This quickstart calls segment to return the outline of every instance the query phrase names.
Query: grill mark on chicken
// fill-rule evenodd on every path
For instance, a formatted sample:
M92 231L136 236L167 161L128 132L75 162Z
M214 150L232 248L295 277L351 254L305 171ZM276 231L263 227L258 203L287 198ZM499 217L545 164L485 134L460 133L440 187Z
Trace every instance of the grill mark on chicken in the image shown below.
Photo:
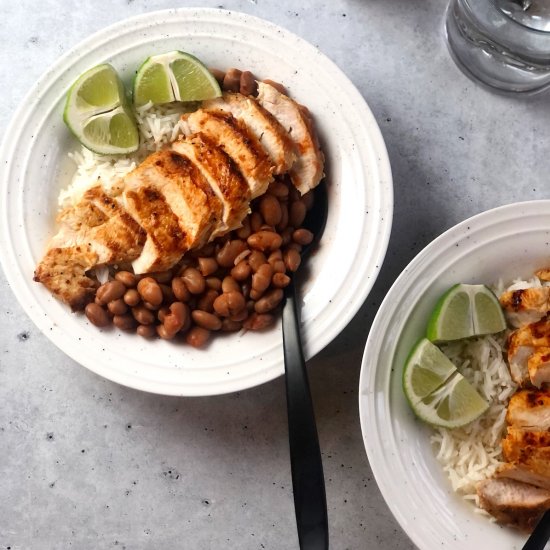
M294 144L288 133L278 120L254 98L237 93L225 92L222 97L207 101L202 106L208 110L229 112L247 128L256 138L268 155L273 165L273 174L277 175L287 173L297 158L297 152Z
M148 237L140 257L132 263L136 274L153 271L162 271L173 266L188 249L186 234L181 230L178 219L172 211L162 195L153 187L145 185L134 190L130 189L125 191L126 204L128 209L146 231Z
M251 197L254 198L264 193L272 179L273 166L267 154L257 139L244 124L236 119L229 113L220 110L214 111L208 111L201 109L184 116L192 133L201 133L214 144L223 150L234 162L250 188Z
M223 210L222 221L213 232L210 239L227 232L240 226L243 219L248 212L251 196L249 187L247 183L233 161L222 149L218 147L202 133L198 133L172 144L176 152L185 156L193 162L201 172L211 186L213 191L223 204Z

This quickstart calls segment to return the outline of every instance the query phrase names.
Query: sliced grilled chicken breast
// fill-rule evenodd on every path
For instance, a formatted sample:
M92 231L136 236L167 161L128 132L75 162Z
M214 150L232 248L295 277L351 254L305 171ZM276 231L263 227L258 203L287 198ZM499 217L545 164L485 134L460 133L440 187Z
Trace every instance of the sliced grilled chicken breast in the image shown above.
M531 531L537 523L544 512L550 508L550 491L514 480L502 478L494 478L480 481L476 487L480 506L492 515L501 523L511 525L527 532Z
M296 148L288 133L272 114L261 106L254 98L237 93L231 93L225 92L222 97L207 101L202 104L205 109L222 111L230 113L237 119L242 122L257 139L268 155L274 167L273 173L277 175L288 172L297 158Z
M312 126L312 122L306 111L293 100L267 83L258 82L258 100L261 106L273 115L286 130L297 148L298 157L290 170L290 176L294 185L302 195L318 185L323 176L324 162L324 157L319 147L316 136Z
M511 398L508 407L506 418L509 425L520 428L526 428L535 431L544 431L550 429L550 392L541 390L530 389L526 389L516 392Z
M173 150L191 160L198 168L211 186L213 191L220 200L223 206L222 218L218 223L218 227L213 230L210 239L234 229L238 228L249 211L249 206L251 195L249 187L235 164L225 152L219 148L203 134L199 133L173 143Z
M200 109L182 117L186 122L192 134L201 133L217 146L224 150L237 166L248 184L252 198L262 195L266 190L273 177L273 166L269 157L257 139L247 126L233 117L231 113L220 111L212 111Z

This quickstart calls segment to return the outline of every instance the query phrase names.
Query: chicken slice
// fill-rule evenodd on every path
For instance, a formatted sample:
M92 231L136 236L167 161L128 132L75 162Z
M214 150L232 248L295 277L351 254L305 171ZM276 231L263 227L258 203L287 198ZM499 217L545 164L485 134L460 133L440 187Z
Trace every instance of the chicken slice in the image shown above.
M526 447L521 454L520 460L512 462L506 463L499 467L495 474L495 477L512 479L550 490L550 447L535 448Z
M211 110L217 110L230 113L237 119L246 125L249 131L255 136L269 156L274 168L273 173L279 175L288 172L297 158L295 145L287 132L271 113L262 107L254 98L238 93L231 93L225 92L222 97L203 102L203 108Z
M90 247L77 245L63 248L55 247L49 249L37 267L34 274L34 280L43 284L59 299L70 306L73 311L81 310L94 299L95 293L99 283L86 275L86 271L98 264L98 256Z
M550 491L514 480L503 478L491 478L478 483L476 488L479 499L479 505L496 518L498 522L513 526L523 531L531 532L545 511L550 508Z
M537 447L542 448L550 446L550 431L546 430L542 431L532 431L528 429L520 428L514 426L510 426L507 431L507 435L502 442L502 449L503 457L505 461L513 462L519 460L523 449L530 447Z
M263 195L272 179L273 166L269 157L255 136L249 131L247 126L233 117L231 113L220 111L209 111L200 109L192 113L183 115L181 119L185 120L192 134L201 133L213 143L225 151L239 169L250 187L251 199Z
M205 136L199 133L173 143L173 150L189 159L195 164L211 186L214 193L220 200L223 206L222 218L218 223L218 227L213 230L210 240L229 231L240 227L243 219L249 211L249 205L251 197L248 185L232 160L224 151L216 146Z
M56 296L75 310L83 309L93 298L97 284L96 280L87 276L86 272L99 265L128 262L138 257L145 241L145 234L141 228L116 200L108 195L101 186L94 186L85 192L79 203L62 211L58 217L60 228L58 232L49 242L48 251L35 270L34 280L42 283Z
M545 357L550 349L550 320L545 318L537 322L532 323L517 330L510 334L508 341L508 358L512 377L516 383L522 386L527 385L531 383L538 386L547 381L550 374L547 366Z
M520 428L524 428L535 431L544 431L550 429L550 391L531 389L525 389L517 392L511 397L508 407L506 418L509 425Z
M289 134L297 149L298 157L290 170L290 176L294 186L299 190L302 195L318 185L323 176L324 162L324 157L319 147L312 122L306 111L302 108L296 102L267 83L258 82L258 102L276 118Z
M511 321L517 326L538 321L550 311L550 287L537 287L504 292L499 299L501 304L506 310Z

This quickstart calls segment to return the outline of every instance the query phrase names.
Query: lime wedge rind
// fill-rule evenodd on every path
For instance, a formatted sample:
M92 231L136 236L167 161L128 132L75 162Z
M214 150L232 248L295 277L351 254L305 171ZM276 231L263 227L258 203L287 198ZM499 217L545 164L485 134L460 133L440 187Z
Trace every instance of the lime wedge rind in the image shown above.
M139 132L123 84L115 70L110 64L103 64L92 68L81 75L74 83L69 90L63 115L63 119L68 128L83 145L95 153L102 155L117 155L135 152L139 147Z
M221 96L221 90L217 81L204 64L194 56L177 50L153 56L146 59L139 68L134 79L133 92L133 98L135 106L142 106L150 101L154 104L163 104L178 101L182 102L201 101Z
M506 328L506 323L502 309L495 294L486 285L475 285L459 284L452 287L440 297L429 320L426 333L429 340L435 343L445 342L500 332Z
M473 421L486 411L489 406L470 383L463 376L437 346L424 337L414 348L407 359L403 372L403 387L405 395L416 416L425 422L433 426L449 428L455 428L463 426Z

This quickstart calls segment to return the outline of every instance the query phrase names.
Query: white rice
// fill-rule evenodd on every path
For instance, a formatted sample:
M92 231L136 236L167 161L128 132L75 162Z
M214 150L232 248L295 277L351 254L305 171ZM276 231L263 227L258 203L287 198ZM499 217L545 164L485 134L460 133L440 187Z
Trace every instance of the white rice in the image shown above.
M517 388L510 376L509 370L504 358L505 335L482 337L470 340L447 344L441 348L459 370L489 404L489 409L478 419L462 428L452 429L438 428L430 439L435 448L437 458L448 476L454 490L469 500L476 500L475 486L477 482L491 476L502 462L501 441L506 427L505 418L508 400Z
M106 190L116 196L121 190L121 179L132 170L150 153L164 148L182 133L181 115L189 111L189 107L182 104L170 104L166 106L154 106L150 103L133 110L137 122L140 134L140 148L133 154L110 156L97 154L82 146L77 150L69 153L69 157L76 163L76 171L68 187L61 191L58 198L58 202L60 209L76 204L84 192L96 183L101 183Z

